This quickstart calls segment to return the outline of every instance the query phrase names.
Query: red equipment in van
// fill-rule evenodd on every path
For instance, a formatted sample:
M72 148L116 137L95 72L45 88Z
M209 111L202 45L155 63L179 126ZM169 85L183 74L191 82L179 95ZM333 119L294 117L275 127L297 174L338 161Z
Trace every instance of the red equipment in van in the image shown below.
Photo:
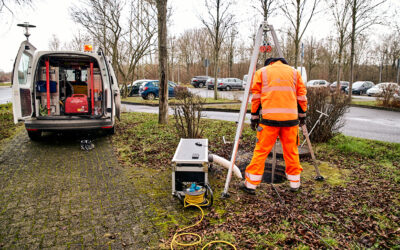
M86 95L82 94L73 94L72 96L67 98L66 100L65 107L65 113L68 114L87 114L89 113L88 100Z

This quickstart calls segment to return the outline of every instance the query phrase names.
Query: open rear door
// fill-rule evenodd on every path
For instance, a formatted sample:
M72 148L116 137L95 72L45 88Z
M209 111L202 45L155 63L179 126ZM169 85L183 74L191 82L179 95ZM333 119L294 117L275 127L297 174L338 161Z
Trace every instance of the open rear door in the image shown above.
M14 65L12 78L13 100L13 107L14 123L24 120L32 115L32 87L33 77L32 62L34 53L36 49L34 46L27 41L22 42L17 55Z

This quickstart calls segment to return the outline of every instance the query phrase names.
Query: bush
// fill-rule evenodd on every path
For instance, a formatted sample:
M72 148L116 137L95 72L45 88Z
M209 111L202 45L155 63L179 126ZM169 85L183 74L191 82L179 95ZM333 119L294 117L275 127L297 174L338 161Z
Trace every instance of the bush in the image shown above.
M203 128L200 122L201 119L204 100L200 97L188 91L187 87L178 86L174 88L176 100L176 106L173 107L174 113L175 125L177 133L181 138L200 138L203 132Z
M399 100L395 99L395 94L399 95L400 94L399 91L400 87L395 83L391 83L393 84L388 84L383 86L382 89L382 93L380 97L378 99L380 103L383 107L399 107Z
M326 142L334 136L344 124L342 117L347 111L349 103L347 96L341 93L335 92L331 94L328 88L317 88L307 88L307 93L308 105L306 125L309 132L319 119L321 114L317 111L323 112L329 116L322 116L319 123L316 126L309 138L314 142Z

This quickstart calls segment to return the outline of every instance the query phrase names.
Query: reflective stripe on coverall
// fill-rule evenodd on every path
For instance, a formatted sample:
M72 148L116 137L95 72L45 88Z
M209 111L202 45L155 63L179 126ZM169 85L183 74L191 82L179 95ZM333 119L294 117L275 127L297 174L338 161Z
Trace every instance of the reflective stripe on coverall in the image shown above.
M263 120L257 132L257 141L252 160L246 169L245 174L246 181L245 182L246 187L254 189L260 184L264 171L265 161L275 142L278 135L282 143L288 181L299 182L302 169L300 165L298 151L298 117L305 114L307 106L306 89L298 71L278 61L255 72L252 84L252 119L258 119L260 107Z

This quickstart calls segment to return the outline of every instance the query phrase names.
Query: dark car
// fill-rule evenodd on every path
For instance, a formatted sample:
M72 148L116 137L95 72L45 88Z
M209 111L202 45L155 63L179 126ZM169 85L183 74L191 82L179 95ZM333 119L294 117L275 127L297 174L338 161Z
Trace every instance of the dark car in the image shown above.
M214 89L214 78L211 78L207 80L206 85L208 90ZM223 78L217 78L217 83L221 83L223 80Z
M367 81L357 81L352 84L352 94L356 94L361 95L366 93L368 89L373 88L371 87L375 86L373 82ZM346 94L348 94L349 90L348 86L345 91L346 91Z
M147 82L152 80L147 79L143 79L141 80L137 80L132 83L133 84L128 85L127 90L128 88L128 96L130 96L130 97L139 95L139 90L141 85Z
M143 83L139 90L139 95L141 95L143 99L148 100L153 100L159 96L159 81L157 80L150 80L149 82ZM174 88L177 86L176 83L169 81L168 84L168 96L170 97L174 97L175 95Z
M340 90L341 92L345 92L345 89L349 86L349 82L347 81L340 81ZM329 86L332 92L334 92L336 90L337 86L337 82L336 81L334 82L330 85Z
M192 85L196 88L202 88L206 86L206 81L211 78L208 76L196 76L191 79L191 85Z

